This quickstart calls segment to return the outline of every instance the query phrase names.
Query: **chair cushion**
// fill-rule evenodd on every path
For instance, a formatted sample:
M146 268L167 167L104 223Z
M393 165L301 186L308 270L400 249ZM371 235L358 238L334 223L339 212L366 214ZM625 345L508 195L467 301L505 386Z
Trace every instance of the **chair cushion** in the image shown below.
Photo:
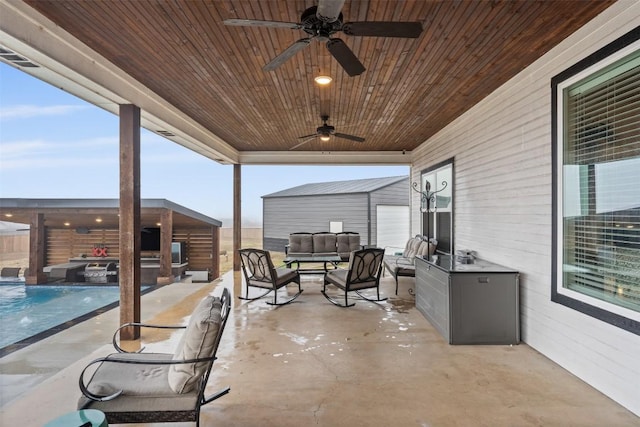
M123 396L150 396L175 395L174 391L170 388L167 381L169 365L154 365L102 362L92 377L88 387L89 391L99 395L109 395L121 390ZM149 360L170 360L173 355L160 353L115 353L106 357L110 360L134 360L138 362Z
M172 359L177 360L203 358L213 356L214 348L221 321L221 312L222 306L219 298L209 295L200 302L192 314L187 327ZM168 376L169 385L175 393L187 393L196 387L198 382L205 371L209 362L198 362L198 363L170 365Z
M288 268L282 267L275 269L276 275L276 287L285 282L289 282L295 279L299 274L296 270Z
M100 410L106 413L118 412L163 411L193 411L197 404L198 394L198 389L182 394L176 394L170 387L167 379L170 365L147 365L103 362L96 371L87 387L91 392L101 395L110 395L122 389L121 396L112 400L101 402L92 401L82 394L78 401L77 409L91 408ZM171 360L173 354L149 353L116 353L108 356L109 359L144 361L147 360Z
M345 269L337 269L328 271L325 275L325 280L329 283L331 283L342 289L346 289L346 281L349 271Z

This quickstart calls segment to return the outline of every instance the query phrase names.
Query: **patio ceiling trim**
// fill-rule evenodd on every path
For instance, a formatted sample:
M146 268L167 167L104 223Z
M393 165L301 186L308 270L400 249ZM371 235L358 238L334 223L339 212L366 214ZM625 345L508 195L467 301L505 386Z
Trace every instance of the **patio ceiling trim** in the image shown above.
M338 151L313 152L311 151L294 151L284 156L282 152L272 151L264 151L262 152L240 152L240 163L245 165L249 164L258 165L282 165L286 164L305 165L352 165L356 164L363 165L411 165L411 151L378 151L360 152Z

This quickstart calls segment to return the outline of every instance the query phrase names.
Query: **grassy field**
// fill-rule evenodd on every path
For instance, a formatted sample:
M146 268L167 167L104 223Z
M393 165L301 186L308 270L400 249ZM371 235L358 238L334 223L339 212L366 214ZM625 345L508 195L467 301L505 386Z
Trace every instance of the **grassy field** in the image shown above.
M233 268L233 259L232 255L233 247L233 234L232 229L224 228L221 231L220 246L221 254L227 254L225 255L221 255L220 262L220 271L221 275L229 271ZM241 248L253 248L262 249L262 228L247 228L249 229L242 229ZM277 268L283 264L284 252L271 252L271 257L274 264Z

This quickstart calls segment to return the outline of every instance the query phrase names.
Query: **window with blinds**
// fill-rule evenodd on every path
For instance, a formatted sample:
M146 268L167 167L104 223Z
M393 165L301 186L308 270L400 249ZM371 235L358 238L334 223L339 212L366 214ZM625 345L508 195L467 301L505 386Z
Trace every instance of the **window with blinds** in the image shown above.
M560 132L556 147L561 174L556 181L558 198L557 203L557 253L561 258L557 270L557 287L588 297L579 299L588 303L593 299L604 303L597 306L620 314L627 310L640 314L640 49L630 52L615 60L595 71L591 68L588 75L581 74L578 80L561 86L557 95L560 102L557 112ZM610 307L625 309L620 311Z

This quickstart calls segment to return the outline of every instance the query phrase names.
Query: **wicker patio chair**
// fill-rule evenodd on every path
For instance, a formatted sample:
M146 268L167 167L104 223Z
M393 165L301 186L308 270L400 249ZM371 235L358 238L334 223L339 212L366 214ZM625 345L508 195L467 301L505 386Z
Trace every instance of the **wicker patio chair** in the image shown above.
M263 297L272 292L274 293L273 302L266 302L270 305L284 305L289 303L296 299L303 291L300 284L300 275L298 271L288 268L281 267L275 268L268 251L248 248L239 250L242 265L245 278L245 297L239 296L240 299L247 300L255 300ZM298 293L284 302L280 303L277 302L277 290L291 283L296 283L298 286ZM267 291L256 297L249 298L249 287L256 287Z
M224 328L228 318L231 306L229 290L224 289L220 298L211 295L204 298L194 310L187 326L168 326L131 323L122 326L115 332L113 340L117 353L93 361L80 373L79 384L82 394L78 403L78 409L97 409L105 413L109 424L132 423L180 422L195 422L198 427L201 407L231 391L228 387L211 396L205 397L205 390ZM119 331L128 326L185 330L174 354L160 353L126 352L117 343ZM95 369L89 381L85 384L85 375Z
M385 301L387 298L380 299L379 285L382 268L382 262L384 255L384 249L378 248L367 248L351 252L348 268L328 271L325 275L322 293L329 301L338 306L343 307L352 307L355 303L348 304L348 292L356 292L362 299L373 302ZM344 304L341 304L327 295L326 288L329 283L344 291ZM375 288L377 293L377 298L373 299L366 297L359 292L370 288Z

